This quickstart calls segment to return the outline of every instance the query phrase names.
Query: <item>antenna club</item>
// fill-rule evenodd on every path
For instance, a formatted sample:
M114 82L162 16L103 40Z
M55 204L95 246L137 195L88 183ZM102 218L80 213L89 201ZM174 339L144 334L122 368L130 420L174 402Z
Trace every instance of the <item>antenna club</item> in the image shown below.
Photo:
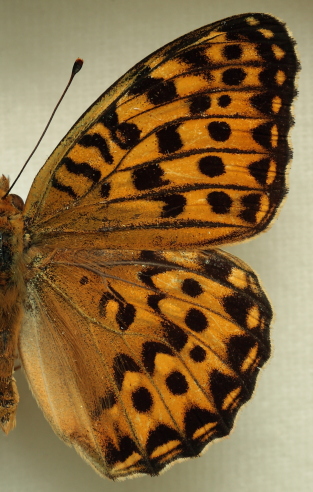
M84 62L83 59L79 58L77 58L74 63L72 70L72 76L76 75L81 69L83 65Z

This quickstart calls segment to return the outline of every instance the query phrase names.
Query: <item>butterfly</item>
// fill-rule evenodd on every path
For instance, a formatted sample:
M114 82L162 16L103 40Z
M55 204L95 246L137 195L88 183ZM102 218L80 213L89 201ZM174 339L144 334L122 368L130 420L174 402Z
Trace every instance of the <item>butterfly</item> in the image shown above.
M239 408L251 397L259 370L269 357L272 309L255 273L244 262L217 247L256 236L270 225L286 193L286 169L291 156L287 135L292 124L291 106L295 93L295 77L299 68L293 41L284 24L268 14L239 14L196 30L160 48L125 74L88 109L56 148L34 180L25 205L17 195L7 193L10 182L3 176L0 182L0 309L0 426L6 434L14 427L19 397L13 375L17 350L34 396L57 435L76 450L100 474L114 480L144 474L156 475L175 462L202 454L212 440L229 434Z

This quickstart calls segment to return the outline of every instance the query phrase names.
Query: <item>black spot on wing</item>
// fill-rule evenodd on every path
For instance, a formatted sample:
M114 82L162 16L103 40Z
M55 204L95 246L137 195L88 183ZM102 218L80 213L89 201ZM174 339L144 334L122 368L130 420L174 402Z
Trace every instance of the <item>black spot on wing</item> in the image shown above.
M68 195L74 199L76 199L78 196L71 186L64 185L55 177L57 176L53 176L51 186L58 190L68 194Z
M203 312L198 309L194 308L190 308L187 313L185 317L185 322L188 328L197 333L200 333L204 331L208 326L208 321L206 317Z
M80 175L96 183L101 179L101 172L97 169L93 168L89 163L76 163L71 159L68 157L66 157L62 159L61 164L64 165L68 172L73 174L76 175Z
M147 443L146 447L148 455L151 456L155 449L173 441L181 441L181 437L177 431L170 427L164 424L159 424L154 430L150 432ZM172 447L170 447L169 450L172 451Z
M154 78L149 75L150 71L152 70L148 67L144 67L144 68L138 75L138 76L128 91L128 94L131 95L137 96L148 92L160 79Z
M115 133L115 139L120 147L123 149L128 150L139 144L141 131L134 123L122 122L117 127Z
M240 45L238 44L232 44L228 45L225 45L223 49L223 53L224 57L228 60L237 60L241 58L242 54L242 49Z
M175 83L171 80L166 81L161 79L157 80L156 78L156 85L152 86L147 92L147 96L150 102L154 105L158 105L167 103L172 101L178 96L176 90Z
M274 66L271 64L266 68L261 71L259 75L259 80L262 85L266 88L270 89L271 90L277 90L277 72L278 68L276 62Z
M145 413L149 411L151 408L153 404L153 400L152 396L150 392L147 388L143 387L138 387L132 394L132 402L134 407L137 411L141 413Z
M108 128L110 130L114 132L116 129L118 125L118 118L115 105L111 105L100 117L98 121Z
M186 51L179 55L179 59L183 62L187 64L192 66L194 68L204 68L208 66L209 64L209 60L205 53L204 49L195 47Z
M227 122L223 121L212 121L208 126L208 131L211 138L216 141L221 142L228 140L231 135L231 128L229 124Z
M203 113L208 109L209 109L211 105L211 101L210 96L206 95L197 95L193 97L192 97L189 102L189 108L191 115L195 115Z
M244 335L238 335L230 338L227 344L227 350L229 363L232 368L238 373L242 373L242 365L245 361L249 355L250 351L256 346L257 342L255 338ZM258 346L257 354L254 362L257 361L258 367L261 367L268 359L270 355L270 344L265 342L266 344L262 343L262 348ZM254 378L249 382L253 385L250 389L252 392L257 374L256 374ZM251 360L251 366L254 370L256 368ZM251 377L251 371L249 371L247 376ZM247 380L245 384L249 384Z
M247 322L249 310L253 307L254 303L250 297L245 293L239 291L231 295L227 296L222 299L222 303L225 310L236 323L241 327L247 328Z
M161 214L161 218L174 218L181 214L184 210L187 201L184 195L178 194L167 194L169 195L163 194L165 195L159 195L153 199L156 201L162 201L164 204Z
M173 356L173 351L169 347L162 343L158 342L145 342L142 347L142 361L145 368L150 375L152 375L154 371L155 367L155 359L158 353L167 354Z
M117 463L123 463L134 453L141 454L137 446L133 440L129 436L125 436L119 439L119 450L112 441L108 440L105 444L105 455L107 463L111 466L113 466Z
M128 303L109 283L110 292L106 291L101 297L99 304L99 309L101 317L106 315L106 308L109 301L114 300L118 305L118 310L115 317L118 325L121 330L127 330L134 321L136 313L136 310L133 304Z
M213 191L215 192L210 192L207 197L207 200L212 209L213 212L217 214L225 214L229 213L232 205L232 200L230 196L226 193L222 191Z
M154 311L158 313L162 312L160 311L159 302L166 298L166 295L163 293L159 293L161 294L152 294L147 296L147 303L150 308Z
M119 123L115 105L113 105L102 114L98 121L107 127L110 131L112 140L123 149L128 150L132 148L139 143L141 131L136 124L128 122L123 122Z
M140 260L142 260L144 262L157 262L160 260L159 255L157 251L141 250L140 253Z
M246 77L246 75L245 71L241 68L228 68L230 69L226 69L223 73L222 78L223 83L229 86L238 86L243 82Z
M92 134L85 134L78 142L78 144L86 148L93 147L97 148L100 152L103 158L107 163L112 164L113 162L113 158L109 150L109 147L104 137L103 137L99 134L96 133Z
M173 153L177 151L183 147L183 143L179 134L178 130L179 124L176 123L165 126L167 127L162 128L156 132L156 136L158 140L159 152L163 154L168 154Z
M116 301L116 299L113 293L105 291L102 295L99 302L99 312L102 317L106 316L106 310L108 302L112 300Z
M234 420L236 411L239 405L237 404L233 412L227 410L223 410L224 406L224 402L226 398L231 392L240 387L240 383L237 379L228 375L222 373L217 370L213 370L210 376L210 388L214 399L215 405L217 409L223 420L224 428L224 434L228 434L233 425ZM244 399L240 388L239 395L237 395L237 401L240 397L241 403L242 403L248 399L248 396Z
M110 183L106 182L103 182L100 187L100 194L101 198L107 199L109 197L111 189L111 187Z
M80 283L81 285L85 285L88 284L89 280L87 276L83 276L82 278L81 276Z
M241 203L243 207L243 209L240 213L240 218L241 218L247 222L254 224L257 222L257 213L259 212L261 204L261 198L262 198L261 194L257 193L251 193L247 195L246 195L241 198Z
M218 105L223 108L228 107L232 101L230 96L226 94L224 94L218 98Z
M206 351L201 346L197 345L191 349L189 354L192 360L199 363L204 361L206 357Z
M272 145L271 144L272 135L271 132L273 125L273 123L269 122L262 124L252 130L252 135L254 140L260 145L267 149L271 149Z
M263 186L266 185L268 174L270 167L270 160L269 158L266 158L255 161L250 164L248 168L249 169L249 173L253 176L256 181Z
M167 267L154 266L152 267L148 267L142 270L138 275L140 280L147 286L153 289L155 289L156 288L153 281L153 276L160 274L161 274L168 271Z
M232 264L218 255L211 255L209 259L203 266L208 277L221 283L227 282L227 280L232 270Z
M196 280L192 278L185 278L182 284L182 292L187 295L193 298L197 297L203 293L203 289L197 280Z
M162 322L162 326L164 330L163 335L167 342L178 352L182 350L186 344L188 340L188 336L186 332L178 326L168 320Z
M212 155L208 155L201 158L200 157L199 164L198 162L200 172L205 175L212 178L215 177L220 176L225 173L225 166L221 157L220 156Z
M212 424L217 421L217 416L205 409L203 409L197 406L193 406L187 411L185 415L184 420L185 431L187 438L192 439L194 435L197 430L202 428L208 424Z
M279 66L280 64L278 63L273 51L271 48L275 42L273 44L271 43L259 43L256 47L258 53L261 58L263 58L265 66ZM281 65L283 67L284 65L284 61ZM286 47L282 46L283 50L286 49L284 48ZM274 41L274 38L271 39Z
M140 372L140 368L133 358L126 354L120 353L114 357L113 364L113 369L114 379L119 390L121 389L125 375L127 371L134 372Z
M264 114L269 115L273 115L273 98L275 97L275 93L273 92L262 92L261 94L257 94L251 97L250 100L251 103L256 109Z
M134 321L136 313L136 310L133 304L127 303L119 303L119 307L118 311L116 315L116 320L122 330L127 330Z
M133 171L132 178L133 176L133 182L136 189L140 191L150 189L161 187L169 184L169 180L164 180L162 179L164 172L160 165L156 163L152 163L137 169Z
M188 390L188 384L186 379L184 375L179 371L175 370L170 373L166 378L166 385L169 391L174 395L181 395L185 394Z

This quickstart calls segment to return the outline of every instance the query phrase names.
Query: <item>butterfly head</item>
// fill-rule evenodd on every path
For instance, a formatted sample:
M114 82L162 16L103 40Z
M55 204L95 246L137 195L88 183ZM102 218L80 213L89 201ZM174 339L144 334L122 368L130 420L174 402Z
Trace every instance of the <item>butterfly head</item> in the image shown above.
M10 194L5 196L9 189L9 179L3 175L2 175L0 179L0 216L7 215L10 213L20 213L24 208L24 202L21 197L15 194Z

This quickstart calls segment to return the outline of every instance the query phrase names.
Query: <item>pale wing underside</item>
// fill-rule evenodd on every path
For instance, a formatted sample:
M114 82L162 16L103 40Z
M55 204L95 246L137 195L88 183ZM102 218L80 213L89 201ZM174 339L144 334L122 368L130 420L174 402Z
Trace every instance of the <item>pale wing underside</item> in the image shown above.
M24 367L35 397L55 431L63 440L72 445L102 474L114 479L139 474L157 474L172 461L200 454L209 442L229 433L239 407L250 398L259 369L269 356L269 328L271 309L254 273L244 263L227 253L212 250L198 253L168 252L158 253L146 251L140 253L103 251L57 252L41 266L35 258L38 274L29 282L25 321L20 340L20 352Z

